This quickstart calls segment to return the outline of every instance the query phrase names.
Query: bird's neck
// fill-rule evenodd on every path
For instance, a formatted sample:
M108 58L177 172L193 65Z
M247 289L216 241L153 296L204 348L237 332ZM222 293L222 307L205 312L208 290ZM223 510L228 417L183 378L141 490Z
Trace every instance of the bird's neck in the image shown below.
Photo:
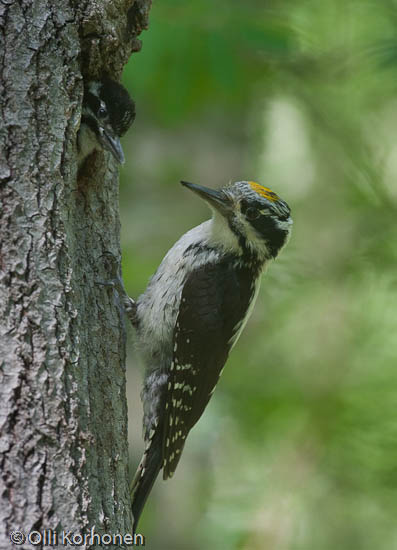
M206 238L206 244L212 248L220 250L222 254L234 257L238 263L251 269L259 274L265 267L269 259L266 249L258 250L252 247L248 246L246 242L231 230L227 220L222 216L216 215L211 219L204 223Z
M214 248L220 249L227 254L232 254L237 256L241 256L243 252L237 237L231 230L227 221L224 217L216 213L213 218L205 222L206 226L206 237L208 245Z

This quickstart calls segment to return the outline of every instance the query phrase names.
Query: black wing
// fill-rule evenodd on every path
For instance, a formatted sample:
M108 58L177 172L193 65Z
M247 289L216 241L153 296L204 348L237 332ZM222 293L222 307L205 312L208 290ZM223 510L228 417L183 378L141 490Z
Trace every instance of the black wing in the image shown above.
M205 265L192 272L186 281L182 292L180 309L173 335L173 357L167 391L163 448L163 474L164 480L172 476L179 461L187 435L202 414L215 388L231 347L231 341L239 323L244 317L254 292L254 281L252 275L246 270L237 270L229 263L224 263Z

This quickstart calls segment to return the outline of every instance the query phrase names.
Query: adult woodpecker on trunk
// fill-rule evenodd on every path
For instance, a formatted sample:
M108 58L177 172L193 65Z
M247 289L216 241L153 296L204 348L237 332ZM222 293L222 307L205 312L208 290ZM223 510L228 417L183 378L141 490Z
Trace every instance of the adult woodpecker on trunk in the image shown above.
M136 304L134 324L146 368L142 397L144 409L144 436L146 448L131 487L135 533L140 515L157 475L162 468L164 479L172 477L179 461L188 433L200 418L215 388L230 351L236 342L250 314L258 292L261 274L268 262L276 257L289 238L292 222L289 205L270 189L252 181L241 181L216 190L185 182L180 182L205 200L213 211L213 217L185 234L169 251Z

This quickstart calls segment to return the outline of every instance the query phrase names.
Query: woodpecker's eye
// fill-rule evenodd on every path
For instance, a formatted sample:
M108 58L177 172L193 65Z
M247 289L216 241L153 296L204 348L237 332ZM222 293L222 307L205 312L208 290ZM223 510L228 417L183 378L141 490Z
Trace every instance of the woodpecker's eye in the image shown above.
M245 215L248 220L254 220L260 217L261 213L260 210L254 207L250 207L246 209Z
M98 117L101 118L105 118L107 116L107 112L106 108L102 103L98 110Z

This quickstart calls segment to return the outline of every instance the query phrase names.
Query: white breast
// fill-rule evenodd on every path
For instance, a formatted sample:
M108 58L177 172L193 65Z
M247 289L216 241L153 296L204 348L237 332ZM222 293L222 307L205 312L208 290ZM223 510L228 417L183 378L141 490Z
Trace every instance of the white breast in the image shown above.
M164 258L158 269L151 279L146 290L139 298L137 304L137 314L139 322L139 342L143 352L152 355L155 348L161 354L171 352L162 348L171 344L173 331L179 309L182 290L185 280L190 273L205 262L215 262L219 257L219 252L214 249L201 254L199 250L184 254L189 247L198 243L207 244L210 233L211 219L191 230L182 236L170 250Z

